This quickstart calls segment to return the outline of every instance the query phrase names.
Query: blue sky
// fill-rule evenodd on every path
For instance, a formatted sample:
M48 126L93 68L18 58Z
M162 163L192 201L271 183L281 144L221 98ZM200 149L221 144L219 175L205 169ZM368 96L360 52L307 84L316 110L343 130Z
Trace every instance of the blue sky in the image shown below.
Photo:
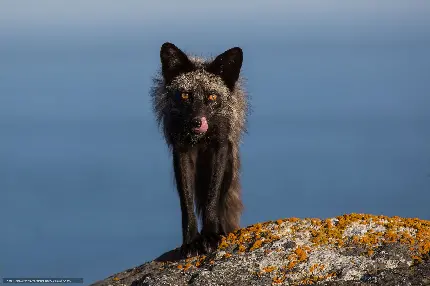
M374 1L370 0L350 1L277 1L273 0L261 1L230 1L226 0L212 1L182 1L180 5L175 1L171 0L155 2L144 1L80 0L71 1L55 0L26 1L24 6L22 1L8 0L2 0L0 4L0 27L7 29L11 26L18 28L32 28L42 26L46 28L56 28L51 25L60 23L65 26L84 26L99 25L108 26L113 25L144 23L148 24L166 21L170 24L194 24L198 21L198 25L214 25L214 21L223 22L227 20L250 21L255 24L263 25L277 23L300 23L308 25L319 24L341 21L352 23L357 21L363 24L374 21L390 22L391 23L409 21L416 23L425 23L430 11L430 3L426 1L412 1L390 0Z

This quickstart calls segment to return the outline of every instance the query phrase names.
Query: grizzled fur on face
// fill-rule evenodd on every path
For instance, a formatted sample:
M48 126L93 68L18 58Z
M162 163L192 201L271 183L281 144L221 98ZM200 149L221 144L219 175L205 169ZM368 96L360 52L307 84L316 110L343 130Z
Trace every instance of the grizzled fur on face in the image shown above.
M189 56L171 43L164 43L160 49L161 71L154 79L154 85L151 91L153 105L157 120L164 133L166 141L172 152L176 182L181 204L183 240L182 251L184 255L189 256L198 252L206 253L213 249L219 240L219 235L230 232L238 228L243 206L240 196L241 192L239 176L240 168L239 145L244 132L248 107L247 97L241 86L242 80L239 75L243 59L242 49L236 47L228 50L213 59L205 59ZM196 218L194 212L194 202L203 224L201 235L198 235Z
M243 58L241 48L233 48L225 52L214 59L205 60L197 57L188 56L171 43L165 43L162 48L160 54L162 65L161 73L154 78L154 85L151 91L156 117L164 132L167 143L170 147L175 142L185 144L194 143L203 136L192 132L190 124L191 120L196 117L206 117L209 131L205 134L206 138L212 135L212 131L218 127L217 122L226 122L228 129L223 132L228 139L234 142L239 142L245 130L246 118L248 107L247 97L241 85L243 81L239 74ZM181 100L181 92L187 92L190 96L189 100ZM216 95L214 102L208 102L207 96Z

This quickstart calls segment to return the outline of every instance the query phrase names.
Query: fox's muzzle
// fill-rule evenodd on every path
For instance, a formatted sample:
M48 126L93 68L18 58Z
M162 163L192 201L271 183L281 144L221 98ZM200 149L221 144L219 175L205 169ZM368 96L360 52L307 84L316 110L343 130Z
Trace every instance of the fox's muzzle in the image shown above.
M205 133L208 129L208 125L206 117L196 117L191 120L191 127L192 127L194 132L197 133Z

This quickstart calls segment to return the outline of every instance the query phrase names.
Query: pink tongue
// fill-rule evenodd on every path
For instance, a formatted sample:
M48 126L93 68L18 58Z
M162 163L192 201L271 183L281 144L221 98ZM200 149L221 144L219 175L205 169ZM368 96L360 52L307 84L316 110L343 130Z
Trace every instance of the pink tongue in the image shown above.
M208 129L208 125L207 121L205 117L202 117L201 120L201 126L198 128L194 128L194 131L198 133L203 133L207 131Z

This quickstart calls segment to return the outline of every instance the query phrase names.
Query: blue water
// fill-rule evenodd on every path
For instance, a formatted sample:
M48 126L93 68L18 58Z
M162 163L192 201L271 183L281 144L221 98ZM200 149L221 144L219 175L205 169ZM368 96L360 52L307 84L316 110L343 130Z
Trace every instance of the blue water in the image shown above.
M205 29L136 24L103 26L55 28L0 28L0 226L0 277L83 277L86 284L154 258L181 244L180 211L178 198L174 188L170 157L152 115L148 92L151 76L158 67L159 48L164 41L171 41L186 50L205 55L220 53L236 44L243 47L245 55L243 71L252 100L253 112L249 119L249 134L245 136L241 151L243 162L243 198L245 205L242 225L286 217L328 217L354 212L415 217L430 219L430 57L430 21L415 20L413 16L404 24L386 20L358 23L338 20L326 25L315 24L292 27L279 21L260 26L249 20L230 30L209 23Z

